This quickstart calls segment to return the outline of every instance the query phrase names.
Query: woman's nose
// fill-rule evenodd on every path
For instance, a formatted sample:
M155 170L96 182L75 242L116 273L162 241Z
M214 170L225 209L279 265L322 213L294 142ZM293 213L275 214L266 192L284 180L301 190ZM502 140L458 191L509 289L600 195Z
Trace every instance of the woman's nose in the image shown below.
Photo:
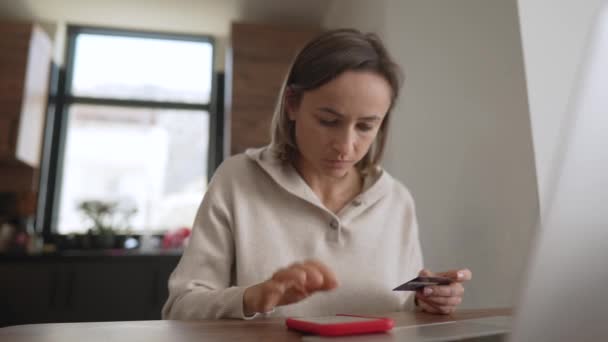
M338 152L342 157L349 156L353 149L354 141L355 137L354 133L350 130L343 130L336 134L332 142L332 146L336 152Z

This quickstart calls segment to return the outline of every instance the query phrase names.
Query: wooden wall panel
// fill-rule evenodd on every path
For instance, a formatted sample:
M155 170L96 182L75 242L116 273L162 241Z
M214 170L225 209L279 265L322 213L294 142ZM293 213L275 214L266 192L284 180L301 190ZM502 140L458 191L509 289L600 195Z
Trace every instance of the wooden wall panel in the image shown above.
M4 197L12 200L7 210L2 213L8 217L20 217L35 215L39 174L38 170L48 95L49 74L52 50L51 39L37 25L30 23L0 22L0 192Z
M52 48L51 40L45 32L35 24L27 23L14 23L0 22L0 122L0 151L0 161L20 161L35 167L39 165L42 139L48 94L48 88ZM6 119L13 122L8 124L9 130L8 135L3 131L6 127ZM9 142L9 156L6 151L7 138Z
M232 90L230 116L230 151L232 155L242 152L248 148L264 146L270 142L270 124L280 88L295 54L311 39L322 31L318 28L304 28L263 24L233 23L231 33L232 63L226 67L231 68L232 78Z
M18 118L21 112L22 99L25 80L32 25L27 23L0 23L0 118L8 118L6 117Z
M14 142L13 134L14 128L14 121L10 118L5 118L0 116L0 159L6 159L10 158L14 149L12 145Z
M0 192L21 192L36 191L38 187L38 170L27 165L19 163L9 164L4 163L0 165Z

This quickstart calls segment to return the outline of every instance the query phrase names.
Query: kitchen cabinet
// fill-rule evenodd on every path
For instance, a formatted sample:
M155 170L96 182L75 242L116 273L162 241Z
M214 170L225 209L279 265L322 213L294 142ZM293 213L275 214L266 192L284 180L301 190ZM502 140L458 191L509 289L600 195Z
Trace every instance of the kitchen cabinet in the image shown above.
M179 255L100 256L54 256L42 256L0 257L0 322L0 326L35 323L105 321L155 320L161 318L161 309L168 296L167 283L169 276L179 261Z

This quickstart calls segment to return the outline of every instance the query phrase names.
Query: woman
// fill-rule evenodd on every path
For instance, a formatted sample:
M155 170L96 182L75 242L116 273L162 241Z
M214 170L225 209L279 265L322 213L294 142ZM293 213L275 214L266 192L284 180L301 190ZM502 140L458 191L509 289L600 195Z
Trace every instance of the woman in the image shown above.
M376 36L352 30L335 30L323 34L308 44L297 56L282 88L272 125L272 144L229 158L217 170L197 214L190 242L169 281L170 296L163 309L163 317L171 319L252 318L262 314L277 316L315 316L339 313L359 314L382 313L417 307L431 313L450 314L460 302L464 289L461 283L471 278L471 272L465 269L440 274L454 279L452 285L429 287L415 294L390 291L394 287L420 274L431 275L423 266L413 199L405 187L380 168L379 164L387 137L391 110L396 100L400 84L400 71Z

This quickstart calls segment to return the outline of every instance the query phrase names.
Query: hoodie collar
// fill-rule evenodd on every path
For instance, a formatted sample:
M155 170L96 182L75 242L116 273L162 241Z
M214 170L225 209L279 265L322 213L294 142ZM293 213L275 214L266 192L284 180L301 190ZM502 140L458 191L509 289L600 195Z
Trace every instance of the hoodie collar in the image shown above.
M280 187L293 195L325 210L327 210L320 200L296 170L291 163L287 163L277 158L269 145L261 148L255 148L246 150L245 154L259 165ZM394 181L391 176L379 167L378 170L365 178L362 192L356 199L362 203L361 207L366 207L371 206L387 194L393 186Z

